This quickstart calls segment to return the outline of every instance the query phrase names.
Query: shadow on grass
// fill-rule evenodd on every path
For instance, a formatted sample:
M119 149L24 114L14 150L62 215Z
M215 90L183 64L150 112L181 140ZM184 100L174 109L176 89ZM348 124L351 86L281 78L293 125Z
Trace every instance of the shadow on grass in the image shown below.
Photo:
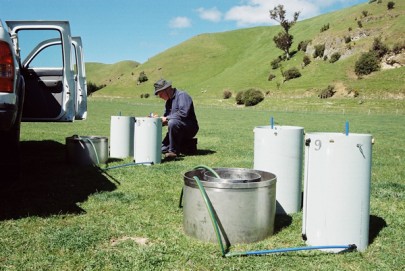
M179 156L175 158L163 158L161 162L163 163L175 161L180 161L185 159L185 157L190 156L201 156L210 155L216 153L216 151L208 150L204 150L198 149L196 153L192 154L182 154Z
M216 151L208 150L198 149L197 152L198 153L194 155L200 156L209 155L216 153Z
M289 227L292 223L292 218L290 215L284 214L276 214L275 218L274 227L274 234L276 234L280 232L285 228Z
M375 239L383 228L387 227L387 225L386 221L382 218L377 216L371 215L370 214L369 229L369 244L372 244Z
M47 140L49 141L25 141L21 142L21 167L19 177L9 177L6 180L2 179L0 183L0 220L15 219L32 216L38 216L45 217L53 215L66 214L78 214L86 212L77 204L86 200L88 196L96 192L105 191L112 191L116 189L116 185L110 181L97 167L89 166L88 167L71 165L67 163L65 155L65 145L58 142Z

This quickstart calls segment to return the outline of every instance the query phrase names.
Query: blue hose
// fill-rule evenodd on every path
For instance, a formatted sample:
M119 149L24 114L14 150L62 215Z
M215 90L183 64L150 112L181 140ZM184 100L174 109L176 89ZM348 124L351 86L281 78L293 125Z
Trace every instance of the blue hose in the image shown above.
M212 204L209 199L204 187L198 177L194 176L193 178L196 182L204 201L208 211L221 251L223 257L244 256L252 256L279 253L291 252L307 250L337 249L342 249L346 251L352 251L357 248L355 244L343 245L318 246L304 247L282 248L278 249L268 250L250 251L242 252L226 252L230 248L224 248L224 247L219 229L218 222L214 213ZM214 174L218 178L220 178L218 174L212 169L204 165L199 165L193 169L205 169L209 171Z
M137 163L133 162L135 163L130 163L114 166L109 167L102 169L105 170L109 170L123 167L132 166L145 164L144 165L150 164L148 165L152 165L155 163L151 162L139 162Z
M334 249L341 249L349 251L355 250L357 248L356 245L350 244L352 245L341 245L321 246L299 247L288 248L284 248L269 250L250 251L244 252L237 252L229 253L225 254L226 257L239 256L261 255L279 253L291 252L309 250L313 250Z

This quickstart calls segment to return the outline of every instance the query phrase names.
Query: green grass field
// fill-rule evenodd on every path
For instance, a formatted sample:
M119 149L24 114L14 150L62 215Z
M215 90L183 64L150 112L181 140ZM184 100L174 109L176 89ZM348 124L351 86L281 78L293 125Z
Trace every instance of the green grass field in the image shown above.
M67 164L65 157L65 138L74 134L110 136L110 116L115 115L144 116L151 112L161 113L163 104L156 99L120 99L92 97L89 101L89 116L87 120L70 123L22 123L22 168L20 181L13 181L10 187L3 179L0 191L0 270L405 270L405 262L403 254L405 235L403 228L405 221L405 169L404 114L391 110L392 104L381 103L381 111L359 110L358 106L344 112L339 108L315 110L316 106L292 108L292 102L289 110L277 107L240 108L226 104L212 106L196 101L196 111L200 124L198 155L183 157L177 160L150 166L121 167L104 173L94 167L75 167ZM306 132L343 132L346 120L350 122L350 133L371 133L375 139L373 147L370 217L370 243L366 251L341 254L331 254L318 251L296 252L255 257L222 258L218 244L205 243L184 235L182 225L183 213L179 206L180 192L183 185L182 174L197 165L204 164L211 167L232 167L253 168L254 126L268 125L271 115L277 124L303 126ZM301 236L302 212L292 215L287 219L275 219L276 234L256 243L231 246L231 252L303 246ZM109 166L132 162L128 159L110 162Z

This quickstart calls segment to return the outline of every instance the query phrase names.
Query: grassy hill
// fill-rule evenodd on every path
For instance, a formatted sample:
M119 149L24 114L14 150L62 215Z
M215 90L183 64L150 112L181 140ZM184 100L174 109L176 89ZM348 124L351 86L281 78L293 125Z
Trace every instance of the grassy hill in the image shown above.
M283 53L274 46L273 37L281 30L280 26L250 28L218 33L209 33L196 36L153 57L143 64L130 61L121 62L111 65L92 63L86 63L88 80L97 84L108 85L94 95L136 97L146 93L152 93L154 82L162 77L173 81L174 86L189 91L194 97L211 101L221 99L224 90L229 90L233 93L251 87L258 88L276 97L317 97L320 90L332 84L344 97L353 89L364 97L387 98L393 97L403 99L405 95L405 67L379 71L359 79L354 72L354 66L361 53L369 50L375 38L379 37L390 49L397 42L405 43L405 1L395 1L395 9L387 10L387 0L380 3L367 3L301 21L294 25L291 30L294 40L292 51L297 51L298 43L305 40L312 40L306 52L299 51L288 61L282 62L283 70L293 67L299 68L302 77L284 82L280 69L272 70L270 62ZM331 63L322 59L313 59L311 49L318 44L325 44L328 56L337 51L343 56L337 62ZM137 84L137 77L143 70L150 80L141 84ZM300 67L305 54L311 57L311 63L304 68ZM323 32L319 30L328 23L330 28ZM274 80L268 81L269 74L275 75ZM350 36L352 41L345 43L346 36ZM363 27L358 27L360 21Z

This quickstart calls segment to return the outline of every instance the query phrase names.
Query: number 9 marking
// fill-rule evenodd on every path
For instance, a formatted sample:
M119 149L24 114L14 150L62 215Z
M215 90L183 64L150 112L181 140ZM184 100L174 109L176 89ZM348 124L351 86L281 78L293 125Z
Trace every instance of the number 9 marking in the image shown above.
M316 140L314 144L315 144L315 149L314 147L315 151L319 151L321 149L322 145L322 144L321 140L317 139L319 140Z

